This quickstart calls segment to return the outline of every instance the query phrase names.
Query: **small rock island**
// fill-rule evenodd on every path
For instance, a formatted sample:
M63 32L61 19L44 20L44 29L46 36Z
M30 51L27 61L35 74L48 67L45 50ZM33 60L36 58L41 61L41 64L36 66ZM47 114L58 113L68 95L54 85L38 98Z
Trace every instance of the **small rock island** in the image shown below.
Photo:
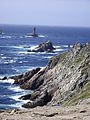
M48 40L48 41L41 43L39 46L32 50L28 50L28 52L55 52L53 50L55 49L52 44L52 42Z

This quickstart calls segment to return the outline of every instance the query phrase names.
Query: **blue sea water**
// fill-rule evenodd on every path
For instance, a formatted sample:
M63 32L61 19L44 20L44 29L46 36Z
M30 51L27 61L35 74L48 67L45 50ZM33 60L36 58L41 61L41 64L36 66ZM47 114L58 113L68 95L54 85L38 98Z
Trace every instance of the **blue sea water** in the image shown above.
M27 33L31 33L33 29L33 26L25 26L7 25L0 25L3 31L3 34L0 35L0 78L2 78L4 76L10 76L23 73L28 70L38 67L44 67L47 65L48 61L49 58L56 55L57 54L62 52L71 48L74 43L78 42L83 43L90 42L90 28L86 28L62 27L57 27L41 26L37 26L37 32L39 35L40 36L36 38L30 37L26 37ZM12 84L13 82L14 81L10 79L4 81L0 80L0 109L21 108L21 105L28 101L19 100L18 98L22 95L26 94L30 92L29 90L23 90L18 87L20 86L16 86ZM28 49L32 49L39 45L41 43L47 41L47 40L51 40L55 48L56 48L55 53L44 53L46 52L40 53L31 53L27 52Z

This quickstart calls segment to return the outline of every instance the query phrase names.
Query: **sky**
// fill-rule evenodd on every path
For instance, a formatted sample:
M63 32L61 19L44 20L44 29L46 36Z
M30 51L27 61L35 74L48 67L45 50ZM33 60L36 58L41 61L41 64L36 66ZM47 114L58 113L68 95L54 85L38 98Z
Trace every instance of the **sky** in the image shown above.
M90 0L0 0L0 24L13 24L30 25L41 25L58 26L77 26L86 27L90 27Z

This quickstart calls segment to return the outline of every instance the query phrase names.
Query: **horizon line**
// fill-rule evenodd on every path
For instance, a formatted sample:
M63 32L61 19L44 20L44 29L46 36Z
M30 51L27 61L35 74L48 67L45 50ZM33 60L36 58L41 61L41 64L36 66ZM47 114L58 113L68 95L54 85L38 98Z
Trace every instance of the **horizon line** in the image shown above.
M28 24L4 24L0 23L1 27L3 25L16 26L33 26L31 27L35 26L48 27L68 27L81 28L90 28L90 26L71 26L65 25L67 26L61 25L39 25L35 24L37 25L30 24L32 25Z

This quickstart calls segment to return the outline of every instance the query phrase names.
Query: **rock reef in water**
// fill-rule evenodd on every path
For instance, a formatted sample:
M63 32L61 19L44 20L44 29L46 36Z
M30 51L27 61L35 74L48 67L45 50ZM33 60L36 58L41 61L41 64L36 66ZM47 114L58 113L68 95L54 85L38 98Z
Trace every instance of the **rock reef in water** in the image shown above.
M13 79L15 79L15 83L19 84L21 88L26 89L30 89L34 91L32 93L22 97L22 99L28 99L32 101L33 102L29 102L23 105L23 107L29 108L33 108L37 106L52 105L74 105L84 103L90 104L90 43L84 44L86 45L80 45L82 44L78 43L73 46L72 50L68 51L67 51L56 56L51 58L48 63L48 65L44 68L42 69L38 68L34 70L29 71L23 74L18 76L14 76ZM32 75L30 74L33 73Z
M28 50L28 52L54 52L52 51L56 48L54 48L51 41L47 41L43 43L42 43L37 47L33 50Z

